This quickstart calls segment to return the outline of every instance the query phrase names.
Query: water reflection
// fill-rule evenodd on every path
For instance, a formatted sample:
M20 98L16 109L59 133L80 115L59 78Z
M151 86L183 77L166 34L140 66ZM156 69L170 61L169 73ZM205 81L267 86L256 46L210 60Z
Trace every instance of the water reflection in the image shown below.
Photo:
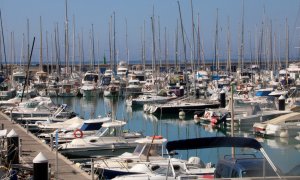
M67 103L76 113L85 118L95 117L99 115L103 115L109 112L115 112L116 119L127 121L126 129L128 129L141 132L148 136L157 135L161 135L169 140L175 140L201 137L216 136L224 136L231 132L229 128L217 128L209 124L195 124L193 118L185 117L184 120L180 120L178 114L172 116L164 115L163 117L159 117L144 113L142 108L136 109L132 109L131 107L124 104L124 99L120 98L81 98L73 97L75 98L53 98L54 103ZM300 141L298 141L293 138L279 138L267 139L256 137L261 143L270 157L279 167L285 174L290 171L294 174L297 170L297 166L300 161ZM180 157L187 160L189 156L199 156L205 161L215 161L219 158L222 158L227 151L223 149L219 148L215 149L187 150L180 153ZM235 136L254 137L253 133L249 130L252 128L245 128L248 130L236 129ZM245 149L241 149L240 152L245 152Z

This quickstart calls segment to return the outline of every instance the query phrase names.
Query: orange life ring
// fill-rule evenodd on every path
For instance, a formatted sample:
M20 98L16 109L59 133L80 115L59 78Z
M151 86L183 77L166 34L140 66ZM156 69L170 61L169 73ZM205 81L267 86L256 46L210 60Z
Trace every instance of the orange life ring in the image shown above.
M80 129L76 129L74 132L74 137L77 138L82 138L83 137L83 133ZM78 132L79 132L79 133L78 134Z
M209 118L210 116L210 112L206 112L204 116L204 118Z
M150 137L153 139L163 139L163 137L159 135L155 135Z

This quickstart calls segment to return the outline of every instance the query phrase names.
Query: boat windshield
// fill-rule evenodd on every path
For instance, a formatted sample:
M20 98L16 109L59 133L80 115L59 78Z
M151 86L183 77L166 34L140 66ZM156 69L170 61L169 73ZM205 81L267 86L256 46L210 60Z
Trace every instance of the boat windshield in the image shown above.
M103 137L113 137L120 136L121 134L121 132L120 128L112 127L103 127L101 128L97 131L96 136Z
M150 156L161 156L162 147L161 144L138 144L133 153L134 155L143 156L147 156L148 153L149 155Z
M25 82L26 78L27 77L21 76L14 76L13 79L15 82L21 83Z
M86 81L93 81L97 82L98 78L98 76L97 75L89 74L85 76L84 79Z

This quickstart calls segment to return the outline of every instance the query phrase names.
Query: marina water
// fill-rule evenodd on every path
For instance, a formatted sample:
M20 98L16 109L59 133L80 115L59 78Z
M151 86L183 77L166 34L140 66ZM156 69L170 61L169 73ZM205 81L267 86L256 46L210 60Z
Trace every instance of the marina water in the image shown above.
M90 98L80 97L56 97L52 99L54 103L61 104L63 103L68 105L72 110L85 119L95 118L100 115L103 116L110 112L115 113L116 119L126 121L127 123L124 129L142 132L145 136L161 135L169 140L175 140L201 137L220 136L225 136L225 130L218 130L214 129L209 125L196 124L192 118L187 117L183 120L180 119L177 113L171 116L158 117L144 113L142 108L138 109L135 109L125 104L125 99L120 97L118 98L110 98L94 97ZM256 137L262 144L264 148L274 163L285 173L296 170L298 176L300 171L300 142L293 138L277 138L265 139ZM177 151L180 158L187 159L192 156L198 156L205 162L209 162L216 163L218 159L223 157L226 154L230 154L232 149L226 148L218 148L216 149L205 149L193 150ZM240 131L236 128L235 135L237 136L254 137L251 126L248 131ZM239 149L240 153L247 153L248 149ZM227 131L229 134L230 130Z

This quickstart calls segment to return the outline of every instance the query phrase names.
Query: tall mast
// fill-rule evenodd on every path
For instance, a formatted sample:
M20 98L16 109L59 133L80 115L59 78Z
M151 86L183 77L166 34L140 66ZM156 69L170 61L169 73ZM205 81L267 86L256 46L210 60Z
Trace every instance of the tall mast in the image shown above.
M184 60L185 68L187 68L186 65L187 67L187 63L186 48L185 39L183 26L183 22L182 18L180 5L179 1L177 1L178 3L180 18L181 32L183 44L184 56Z
M1 9L0 11L0 17L1 25L2 39L3 50L5 63L6 67L6 74L8 77L8 68L6 56L5 43L4 36L3 27L2 20ZM2 61L1 63L1 70L3 70Z
M161 68L162 67L162 63L161 52L162 54L161 49L161 35L160 30L161 32L160 27L160 18L158 15L158 49L159 53L158 51L159 64ZM159 71L160 73L160 68Z
M167 68L168 69L169 69L168 56L167 40L167 29L165 26L165 34L164 32L165 36L164 34L165 38L165 64Z
M155 37L155 31L154 22L154 18L152 15L151 19L152 29L152 68L155 73L156 71L156 52Z
M144 28L143 33L143 65L145 70L146 60L146 56L145 51L146 53L145 49L146 51L145 47L146 49L146 40L145 39L146 29L145 25L146 27L145 23L145 19L144 21L144 25L143 28L144 26L143 30Z
M72 58L73 56L72 61L72 69L70 70L75 71L75 17L73 14L73 53Z
M178 27L179 29L178 25L178 21L177 19L177 23L175 35L175 62L176 72L179 71L178 62L178 52L179 54L178 49Z
M116 64L117 66L116 57L117 54L116 49L116 36L115 21L115 12L113 12L113 56L114 62L113 60L114 64L114 72L116 72Z
M287 21L287 17L286 19L286 63L285 68L288 68L289 58L289 29ZM286 79L288 85L287 71L286 69Z
M81 45L82 47L81 43L81 39L79 33L78 34L78 45L79 59L79 72L83 71L82 70L81 66L82 62L82 50Z
M49 55L48 42L48 31L46 31L46 54L47 68L47 73L50 73L49 66Z
M242 23L241 42L240 52L241 60L241 71L244 67L244 0L242 2Z
M214 59L214 63L212 64L214 64L216 73L218 74L218 7L217 9L216 22L215 37L214 49L215 51L214 55L215 55Z
M68 19L67 4L67 0L65 0L65 66L66 64L65 71L66 75L68 74L69 64L69 47L68 40L69 42L68 37Z
M230 26L230 19L228 16L228 22L227 37L227 46L228 50L227 59L227 67L226 71L227 70L230 75L232 71L231 70L231 41Z
M113 56L112 52L113 54L112 47L112 16L110 16L109 31L109 45L110 59L110 66L111 70L113 70L114 74L115 72L112 65L113 65Z
M92 53L91 51L92 55L92 68L94 71L95 65L95 58L94 43L94 32L93 25L92 23L91 37Z
M129 55L128 42L128 38L127 25L127 18L125 18L125 22L126 32L126 53L127 61L127 65L129 65Z
M55 33L55 41L56 57L56 70L58 74L59 76L61 72L60 71L60 50L59 37L58 28L58 24L56 24Z
M40 15L40 55L39 70L42 71L43 71L43 46L42 43L43 45L42 36L42 18Z
M194 13L192 0L189 2L191 2L191 6L192 20L192 30L193 42L192 46L193 44L193 58L191 58L193 64L191 64L192 66L193 71L195 68L195 62L194 62L196 55L196 50L195 35L195 28L194 17Z

